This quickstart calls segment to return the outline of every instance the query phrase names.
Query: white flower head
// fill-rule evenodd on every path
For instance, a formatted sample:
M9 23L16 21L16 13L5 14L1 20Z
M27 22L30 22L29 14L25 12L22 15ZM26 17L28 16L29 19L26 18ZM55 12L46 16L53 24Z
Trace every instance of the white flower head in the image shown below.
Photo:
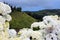
M7 14L8 15L4 15L2 16L6 19L4 20L11 21L12 19L12 17L11 16Z
M23 29L18 32L20 34L20 38L25 38L29 37L30 31L27 30L27 29Z
M22 28L24 29L20 29L18 33L19 34L23 34L21 33L27 32L27 28Z
M0 17L0 21L3 25L5 23L5 19L1 16Z
M3 7L4 3L0 2L0 14L4 13L3 12L4 7L3 9Z
M9 22L6 22L2 25L4 26L4 30L10 29L9 28Z
M9 29L8 32L10 37L16 37L17 33L14 29Z
M0 12L3 16L4 15L8 13L11 13L11 9L10 6L1 2L0 3Z
M51 33L46 35L46 40L57 40L57 36L55 34Z
M39 26L39 22L35 22L31 24L31 29L34 27L38 27Z
M43 16L43 21L46 25L51 22L52 19L51 16L45 16L44 18Z
M0 21L0 31L3 31L4 28L2 23Z
M36 40L40 40L38 39L43 40L43 37L41 32L39 31L34 31L31 33L32 39Z
M31 34L34 31L32 29L29 29L27 30L27 29L20 30L20 33L21 34L20 37L21 39L30 38ZM24 31L23 31L24 30Z
M5 4L4 5L4 10L2 14L3 15L5 15L11 13L11 9L9 5Z
M29 38L25 38L22 40L31 40Z
M28 37L26 38L20 38L20 40L30 40L30 38Z
M55 15L50 17L53 18L51 19L58 20L58 15Z
M39 22L35 22L31 24L31 29L34 30L40 30L39 26Z
M41 29L45 29L47 27L44 22L39 22L39 28Z

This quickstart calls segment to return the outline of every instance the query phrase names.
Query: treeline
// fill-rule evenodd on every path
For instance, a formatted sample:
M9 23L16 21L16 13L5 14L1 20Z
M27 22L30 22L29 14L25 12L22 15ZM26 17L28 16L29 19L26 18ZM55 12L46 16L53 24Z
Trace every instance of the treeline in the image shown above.
M20 7L14 7L10 6L12 10L13 13L13 11L17 11L21 12L22 8Z
M9 5L11 7L12 11L13 13L13 11L17 11L21 12L22 8L20 7L18 7L14 6L14 7L11 5L5 2L4 3Z
M42 18L47 15L56 15L60 16L60 9L48 9L44 10L34 11L30 12L32 11L23 11L26 13L36 19L38 19L39 22L39 20L42 21Z

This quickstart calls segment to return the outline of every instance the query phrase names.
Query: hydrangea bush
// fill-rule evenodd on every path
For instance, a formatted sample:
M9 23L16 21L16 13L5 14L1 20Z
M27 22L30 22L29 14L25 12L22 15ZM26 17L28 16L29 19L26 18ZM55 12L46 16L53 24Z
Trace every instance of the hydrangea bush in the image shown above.
M59 18L57 15L52 16L54 15L45 16L43 17L43 21L39 22L35 22L31 24L31 28L26 28L20 29L18 33L14 30L16 29L9 29L9 23L12 19L10 15L8 14L11 13L11 9L10 6L1 2L0 3L0 40L60 40L60 18L59 20L60 16ZM36 28L36 29L35 30L35 28Z

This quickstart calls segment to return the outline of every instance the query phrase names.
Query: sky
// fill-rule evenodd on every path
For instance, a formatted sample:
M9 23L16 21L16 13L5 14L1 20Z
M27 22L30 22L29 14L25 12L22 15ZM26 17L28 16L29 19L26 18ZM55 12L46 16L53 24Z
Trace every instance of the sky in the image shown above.
M0 0L0 2L6 2L13 6L20 7L22 8L22 11L35 11L47 9L60 9L60 0Z

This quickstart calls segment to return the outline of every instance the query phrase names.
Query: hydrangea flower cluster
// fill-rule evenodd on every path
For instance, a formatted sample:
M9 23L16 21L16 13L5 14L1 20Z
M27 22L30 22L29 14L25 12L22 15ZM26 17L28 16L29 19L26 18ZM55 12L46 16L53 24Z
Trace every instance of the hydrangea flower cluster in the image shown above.
M45 16L43 17L43 21L39 22L35 22L31 24L31 28L30 29L26 28L20 29L20 32L19 30L18 35L20 35L20 39L23 40L60 40L60 18L59 20L60 17L56 16L58 15L48 15L50 16ZM35 29L36 28L38 29Z
M60 40L60 20L59 17L57 15L52 16L52 15L46 16L43 17L43 21L40 22L35 22L33 24L31 24L31 29L33 30L34 28L38 28L39 27L39 30L38 30L40 34L42 34L41 36L39 35L40 37L39 37L40 39L37 39L37 36L35 37L36 40ZM37 30L35 31L36 32ZM35 36L35 35L33 34ZM37 35L38 35L38 34ZM33 36L32 37L33 37ZM41 38L42 37L42 38Z
M35 22L31 24L31 28L26 28L20 29L18 33L14 30L16 29L9 29L9 23L12 19L10 15L8 14L11 13L11 9L10 6L1 2L0 3L0 40L60 40L60 18L59 20L60 17L56 16L58 15L51 16L53 15L45 16L43 17L43 21L39 22Z

